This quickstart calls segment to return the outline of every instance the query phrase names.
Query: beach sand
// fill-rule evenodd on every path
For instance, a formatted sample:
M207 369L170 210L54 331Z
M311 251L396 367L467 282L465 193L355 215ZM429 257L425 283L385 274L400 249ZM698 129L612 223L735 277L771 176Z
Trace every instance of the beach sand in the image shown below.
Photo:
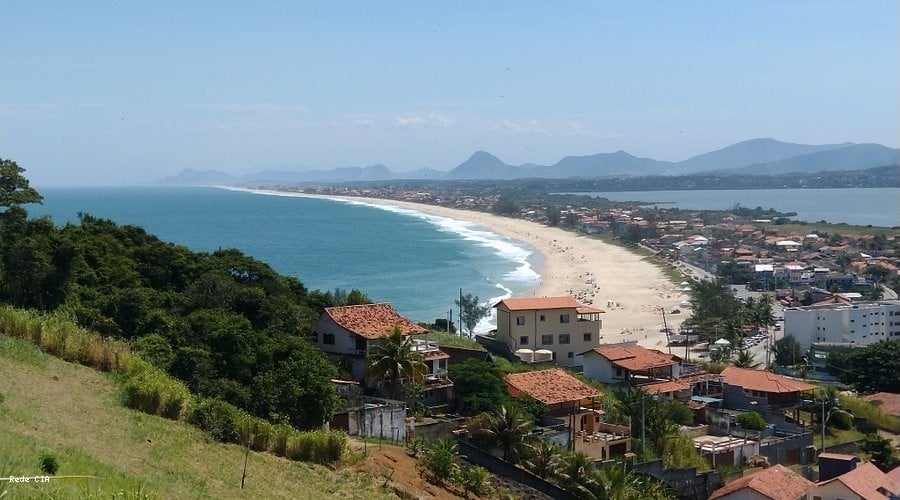
M541 254L543 260L537 270L543 276L540 286L531 292L532 296L548 296L573 295L585 304L606 311L602 316L601 343L636 341L643 346L663 350L666 344L661 310L666 310L666 324L676 331L688 312L669 313L688 297L679 286L669 281L659 267L640 256L621 247L606 243L598 239L528 221L479 212L391 200L370 198L349 198L375 205L389 205L474 223L490 231L527 244Z

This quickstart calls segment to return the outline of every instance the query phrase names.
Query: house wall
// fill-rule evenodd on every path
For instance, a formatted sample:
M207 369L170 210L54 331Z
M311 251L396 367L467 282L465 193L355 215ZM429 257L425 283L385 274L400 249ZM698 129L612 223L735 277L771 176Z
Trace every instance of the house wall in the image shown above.
M322 314L313 327L316 337L316 346L331 357L345 363L354 381L364 381L365 375L365 356L367 349L363 351L357 351L357 336L335 323L328 315ZM334 335L335 344L325 344L325 337L329 334Z
M544 349L552 351L557 364L564 366L577 366L583 362L578 354L598 346L602 321L579 321L576 308L562 309L511 311L502 304L497 307L497 338L505 343L512 352L522 348L534 350ZM563 335L569 335L569 344L560 344ZM569 323L561 323L560 315L568 315ZM550 344L543 344L543 335L549 335ZM590 333L590 340L583 340L586 333ZM519 317L523 318L524 324L517 324ZM527 338L527 343L519 342L523 336ZM540 320L544 315L544 321Z
M785 319L784 326L785 335L793 335L798 341L803 351L807 351L813 342L844 343L863 346L887 339L895 339L900 337L900 299L883 301L853 304L840 304L791 308L785 309L784 314Z
M617 377L611 362L596 352L590 351L583 356L584 375L589 378L607 384L613 384L623 382L627 374L624 370L621 375Z
M811 493L809 497L811 499L832 500L866 500L848 488L842 483L838 481L834 481L824 485L818 485Z

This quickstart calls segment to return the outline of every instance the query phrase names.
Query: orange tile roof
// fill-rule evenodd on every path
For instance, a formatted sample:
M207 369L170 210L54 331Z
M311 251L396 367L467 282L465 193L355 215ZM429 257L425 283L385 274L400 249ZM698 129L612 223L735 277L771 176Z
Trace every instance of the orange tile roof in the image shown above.
M726 497L731 494L747 488L773 500L795 500L804 496L815 488L815 484L781 465L777 464L761 471L738 479L715 491L710 495L709 500Z
M653 349L649 349L636 345L625 346L621 345L612 345L607 347L601 346L591 350L608 360L614 365L632 371L643 370L674 365L679 358Z
M679 381L666 381L657 383L642 385L638 387L641 390L648 394L652 395L664 393L676 392L690 389L690 384Z
M519 310L538 310L561 309L575 309L586 306L579 303L574 297L568 296L558 296L554 297L528 298L512 298L504 299L493 306L498 307L502 304L508 309L512 311Z
M871 395L865 396L862 399L876 405L884 413L895 416L900 416L900 394L884 392L880 392Z
M394 326L398 326L403 335L412 335L428 333L427 329L420 326L396 312L388 303L377 303L358 305L325 308L325 313L337 324L348 331L359 336L372 340L388 336Z
M836 481L841 483L846 487L863 498L870 499L887 498L888 495L878 490L883 490L894 495L900 495L900 485L870 462L866 462L858 465L856 469L826 481L818 483L820 486L829 484Z
M447 359L451 356L440 350L433 350L431 351L425 351L422 355L423 359L427 361L428 360L443 359Z
M733 386L741 387L746 390L773 393L788 393L805 391L815 389L816 386L802 381L768 372L758 370L734 367L729 367L721 372L723 382Z
M513 396L517 392L523 392L546 405L578 401L587 398L602 395L600 391L584 383L560 368L553 368L536 371L510 374L506 376L506 381Z

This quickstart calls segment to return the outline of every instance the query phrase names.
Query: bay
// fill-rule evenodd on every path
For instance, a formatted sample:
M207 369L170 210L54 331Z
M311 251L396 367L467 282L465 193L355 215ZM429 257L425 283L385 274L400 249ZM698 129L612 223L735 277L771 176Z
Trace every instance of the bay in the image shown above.
M713 210L726 210L737 204L750 208L761 207L765 209L772 208L782 212L797 212L795 219L810 222L826 221L832 223L841 223L887 227L900 226L900 188L840 188L836 189L699 190L596 192L572 193L605 198L614 201L643 201L647 206L674 207L682 209Z
M205 252L234 247L272 266L277 272L297 277L307 288L325 290L358 288L375 301L386 301L415 321L430 321L447 316L461 288L488 303L529 290L538 285L540 277L533 269L534 249L469 223L409 210L325 199L212 188L51 188L41 189L45 203L26 207L32 216L49 215L57 225L77 221L79 212L125 224L139 225L164 240ZM486 319L477 330L486 330L493 321Z

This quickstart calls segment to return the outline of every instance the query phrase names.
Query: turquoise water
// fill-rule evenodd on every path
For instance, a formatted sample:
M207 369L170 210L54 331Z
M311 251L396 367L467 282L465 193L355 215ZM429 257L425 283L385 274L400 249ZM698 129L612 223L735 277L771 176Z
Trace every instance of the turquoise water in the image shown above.
M648 205L659 204L660 208L672 206L684 209L713 210L725 210L737 204L751 208L759 206L765 209L772 208L784 212L795 212L799 214L793 219L814 222L822 220L833 223L842 223L888 227L900 226L900 188L842 188L837 189L699 190L607 192L577 193L619 201L647 201Z
M164 240L180 244L200 252L233 247L267 263L281 273L296 276L309 289L359 288L376 301L386 301L415 321L429 321L446 317L461 289L487 302L528 291L538 285L540 277L532 268L533 249L472 224L413 211L315 198L277 195L209 188L44 188L44 204L26 206L32 215L49 215L58 224L77 220L79 211L124 224L140 225ZM478 330L485 330L490 321L486 320Z

